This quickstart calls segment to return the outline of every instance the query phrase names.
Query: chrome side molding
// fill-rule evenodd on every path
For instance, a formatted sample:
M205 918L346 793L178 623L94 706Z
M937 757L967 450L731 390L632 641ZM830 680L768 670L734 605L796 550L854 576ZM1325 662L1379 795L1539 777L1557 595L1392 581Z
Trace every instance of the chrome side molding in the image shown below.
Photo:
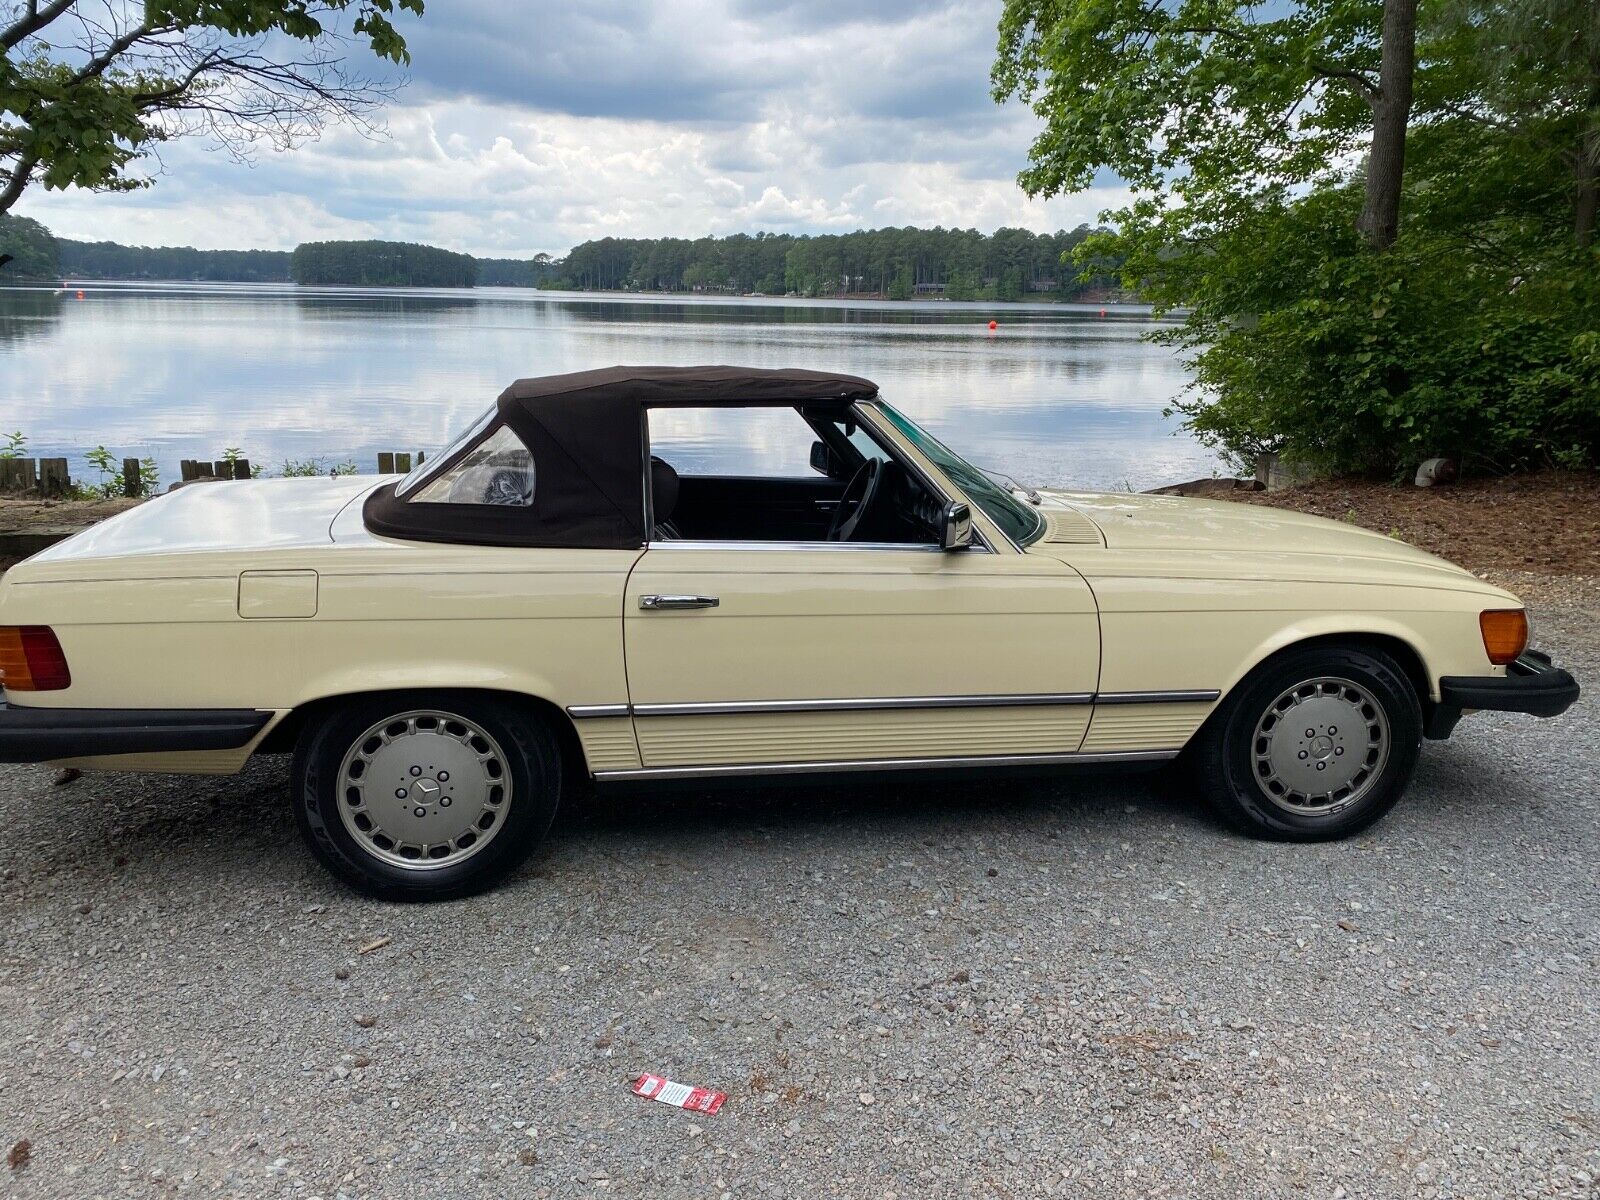
M1209 703L1221 698L1218 689L1192 690L1086 693L989 694L957 696L887 697L753 701L578 705L568 707L566 711L574 719L623 716L650 717L773 714L818 712L958 708L1015 707L1189 703Z
M1176 758L1180 750L1156 751L1064 753L1048 754L840 760L621 769L591 772L596 782L661 779L660 780L862 771L1112 763L1158 762Z
M1028 707L1090 704L1093 698L1091 693L1041 694L905 697L734 702L643 704L631 706L634 716L686 716L821 712L982 707Z
M1096 693L1095 703L1106 705L1160 703L1209 703L1220 699L1220 691L1215 689L1196 689L1192 690L1106 692Z

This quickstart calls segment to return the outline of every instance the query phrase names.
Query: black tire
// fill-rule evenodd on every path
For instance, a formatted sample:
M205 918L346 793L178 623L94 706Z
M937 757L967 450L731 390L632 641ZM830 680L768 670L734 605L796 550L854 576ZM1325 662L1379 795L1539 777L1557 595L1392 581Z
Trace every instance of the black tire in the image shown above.
M1203 793L1221 820L1234 830L1261 839L1300 842L1328 841L1350 836L1374 824L1394 806L1408 784L1420 752L1423 716L1417 694L1404 669L1389 655L1375 646L1323 644L1286 651L1268 660L1236 687L1206 724L1196 739L1194 761ZM1302 740L1299 727L1279 733L1276 724L1258 739L1258 725L1279 699L1298 687L1310 698L1313 680L1343 680L1356 686L1341 695L1332 683L1320 686L1352 706L1352 712L1365 714L1364 691L1387 727L1387 748L1381 758L1371 752L1374 765L1352 785L1348 799L1323 804L1324 812L1277 777L1265 754L1276 736L1296 739L1282 752L1302 760L1308 756L1297 747L1309 747L1313 767L1322 747L1336 740L1321 736L1331 725L1319 729L1317 738ZM1365 762L1375 717L1349 734L1355 744L1338 746L1340 756L1349 751ZM1343 760L1326 760L1337 768Z
M491 888L521 864L544 838L554 818L562 788L562 761L553 732L539 715L520 706L470 693L426 692L355 699L309 723L297 744L292 767L295 819L310 850L329 871L360 892L384 900L414 901L454 899ZM502 808L495 810L493 831L476 850L459 861L431 864L419 858L413 866L387 861L351 833L341 812L340 778L347 755L354 754L359 738L384 721L421 710L449 714L477 726L492 738L508 782Z

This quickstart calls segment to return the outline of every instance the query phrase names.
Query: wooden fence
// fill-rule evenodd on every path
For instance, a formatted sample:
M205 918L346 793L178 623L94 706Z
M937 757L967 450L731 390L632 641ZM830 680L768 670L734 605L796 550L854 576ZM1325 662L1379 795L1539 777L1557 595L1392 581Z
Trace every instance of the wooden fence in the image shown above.
M67 458L0 458L0 492L15 491L44 494L50 496L65 495L71 490Z
M66 458L27 458L0 458L0 494L15 493L49 496L66 496L74 491ZM252 466L247 458L228 458L217 460L180 460L180 478L183 483L205 480L242 480L252 478ZM140 461L132 457L122 459L121 490L125 496L138 497L145 494ZM380 452L377 456L378 474L408 473L412 468L413 456L411 452ZM425 453L417 452L415 462L420 465L425 459Z

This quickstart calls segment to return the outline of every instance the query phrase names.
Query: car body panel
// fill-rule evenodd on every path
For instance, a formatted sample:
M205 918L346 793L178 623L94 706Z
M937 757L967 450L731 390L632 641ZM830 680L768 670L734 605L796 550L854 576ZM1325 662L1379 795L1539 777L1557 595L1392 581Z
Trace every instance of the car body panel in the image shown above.
M646 715L653 706L874 698L997 697L1020 694L1092 695L1099 675L1099 627L1093 596L1077 573L1061 562L977 551L955 554L912 548L791 548L654 544L633 570L623 608L629 685L645 767L975 754L1071 753L1079 749L1090 711L1085 704L1034 705L1012 708L974 705L804 713L792 711ZM717 607L688 611L643 611L639 600L655 593L715 596Z
M533 698L570 713L589 770L601 777L638 773L1123 755L1160 757L1180 750L1236 683L1271 653L1314 637L1390 637L1416 657L1423 693L1437 701L1440 676L1503 677L1487 660L1477 622L1482 609L1520 606L1515 597L1433 556L1352 526L1242 505L1122 494L1046 493L1039 506L1050 526L1039 539L1020 547L974 504L975 547L945 554L931 548L709 543L615 549L509 547L395 540L368 531L361 504L382 478L220 482L188 487L117 516L15 567L0 582L0 624L51 626L73 668L70 688L11 696L12 703L44 708L252 708L273 714L262 734L239 750L71 759L78 766L223 772L237 770L282 719L314 702L375 691L471 688ZM864 404L860 416L937 494L965 498L933 462ZM715 610L643 612L642 595L714 594ZM745 705L732 711L674 711L672 705Z

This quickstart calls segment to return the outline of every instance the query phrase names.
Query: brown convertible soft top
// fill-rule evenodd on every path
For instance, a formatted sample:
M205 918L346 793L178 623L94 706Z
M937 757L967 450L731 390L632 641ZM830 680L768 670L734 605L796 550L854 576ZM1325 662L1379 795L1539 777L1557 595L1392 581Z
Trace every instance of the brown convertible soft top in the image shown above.
M598 370L518 380L499 395L496 418L478 439L461 447L436 468L442 473L503 425L511 427L533 455L537 480L530 507L416 502L398 497L392 484L369 495L363 509L366 525L373 533L402 539L497 545L634 548L645 543L645 407L668 405L844 406L877 395L877 386L865 378L824 372L708 366L697 367L619 366Z

